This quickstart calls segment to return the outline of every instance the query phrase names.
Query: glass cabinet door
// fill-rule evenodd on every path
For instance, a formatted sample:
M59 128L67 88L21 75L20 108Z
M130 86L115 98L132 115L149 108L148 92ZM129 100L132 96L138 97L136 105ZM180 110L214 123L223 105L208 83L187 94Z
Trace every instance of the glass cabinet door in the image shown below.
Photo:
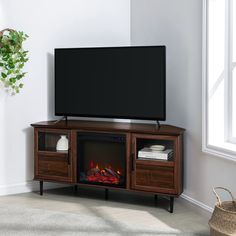
M71 132L68 130L62 130L56 129L58 130L48 129L37 129L35 134L35 166L36 178L42 178L50 180L59 180L63 182L72 182L72 168L71 161L72 163L71 154Z
M41 131L39 132L38 133L38 151L58 152L68 153L69 147L69 136L68 132L59 132L61 133L56 132L56 133L51 131L45 132L46 131ZM68 143L67 147L66 148L66 143Z

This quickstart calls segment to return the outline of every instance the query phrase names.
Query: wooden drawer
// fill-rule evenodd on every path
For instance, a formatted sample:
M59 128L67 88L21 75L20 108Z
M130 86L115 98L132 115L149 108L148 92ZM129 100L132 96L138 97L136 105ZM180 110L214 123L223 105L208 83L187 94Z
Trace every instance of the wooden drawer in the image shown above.
M136 171L136 185L142 185L152 187L169 188L173 188L174 186L174 171L173 167L156 166L138 165L137 164Z
M39 161L39 167L38 171L39 175L50 176L55 176L68 177L68 166L67 164L62 162L46 161Z
M69 160L68 161L69 156L65 154L57 155L56 156L50 155L44 155L46 154L40 155L39 153L38 158L38 163L36 173L36 179L42 179L40 178L51 180L60 180L63 182L70 182L72 181L71 172L71 166Z
M137 162L136 166L133 184L132 188L139 190L144 190L156 192L163 192L174 193L175 186L174 183L174 167L172 166L161 166L144 164L138 164Z

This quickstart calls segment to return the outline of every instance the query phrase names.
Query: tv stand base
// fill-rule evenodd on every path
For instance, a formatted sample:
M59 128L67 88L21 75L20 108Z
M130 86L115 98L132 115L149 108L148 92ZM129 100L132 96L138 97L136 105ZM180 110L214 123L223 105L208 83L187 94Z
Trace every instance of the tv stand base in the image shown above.
M68 184L72 186L76 195L77 186L97 187L104 190L104 198L108 200L110 190L115 190L151 193L157 204L158 196L165 196L168 202L167 210L172 214L174 209L174 198L179 196L183 191L183 137L184 129L169 125L160 125L157 120L157 125L153 124L140 124L109 122L86 121L74 120L67 120L67 117L63 117L64 121L48 121L32 124L34 128L34 163L35 167L34 180L39 181L40 189L40 195L43 195L44 182L52 182ZM111 143L107 143L107 136L122 137L122 154L119 158L119 165L125 167L122 171L124 178L124 184L120 186L107 185L104 181L104 185L100 184L86 183L81 182L79 178L82 171L78 166L78 162L82 166L82 161L86 156L78 152L85 145L91 145L89 142L79 146L78 142L81 135L94 138L100 136L104 138L95 144L100 153L111 153L108 155L118 155L121 153L119 139L114 139ZM172 155L166 159L142 158L138 156L139 151L149 145L161 145L172 150ZM69 144L68 151L60 152L56 150L57 142L63 134L67 137ZM97 156L95 162L100 162Z

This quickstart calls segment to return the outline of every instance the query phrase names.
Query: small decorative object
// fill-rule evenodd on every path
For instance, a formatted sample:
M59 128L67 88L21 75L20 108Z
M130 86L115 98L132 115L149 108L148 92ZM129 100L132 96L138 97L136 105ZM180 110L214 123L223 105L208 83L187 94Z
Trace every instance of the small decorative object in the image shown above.
M228 189L220 187L217 187L213 189L214 194L216 195L217 201L217 202L215 206L214 211L210 220L209 219L209 223L211 234L211 235L216 236L236 235L236 202L232 194ZM230 195L232 199L232 201L226 201L222 202L218 194L216 193L216 189L221 189L228 192Z
M25 41L28 37L26 34L20 31L16 31L12 29L6 29L0 31L0 81L6 89L12 96L18 93L23 86L21 80L25 75L27 73L21 71L28 60L27 56L28 52L23 50L22 45L23 41Z
M151 149L155 151L163 151L165 148L165 146L161 145L151 145L150 148Z
M57 141L56 150L59 151L68 151L68 145L69 147L68 143L69 143L67 138L66 135L61 135L61 138Z

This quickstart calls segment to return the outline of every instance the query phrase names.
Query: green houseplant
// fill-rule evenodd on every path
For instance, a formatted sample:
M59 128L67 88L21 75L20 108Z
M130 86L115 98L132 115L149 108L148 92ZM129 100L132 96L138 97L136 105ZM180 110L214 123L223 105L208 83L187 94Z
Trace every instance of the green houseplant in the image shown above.
M21 80L25 75L26 73L22 71L23 68L28 59L27 57L28 51L23 50L22 43L26 40L28 36L23 32L10 29L5 29L0 32L0 81L9 93L13 95L19 92L23 85Z

